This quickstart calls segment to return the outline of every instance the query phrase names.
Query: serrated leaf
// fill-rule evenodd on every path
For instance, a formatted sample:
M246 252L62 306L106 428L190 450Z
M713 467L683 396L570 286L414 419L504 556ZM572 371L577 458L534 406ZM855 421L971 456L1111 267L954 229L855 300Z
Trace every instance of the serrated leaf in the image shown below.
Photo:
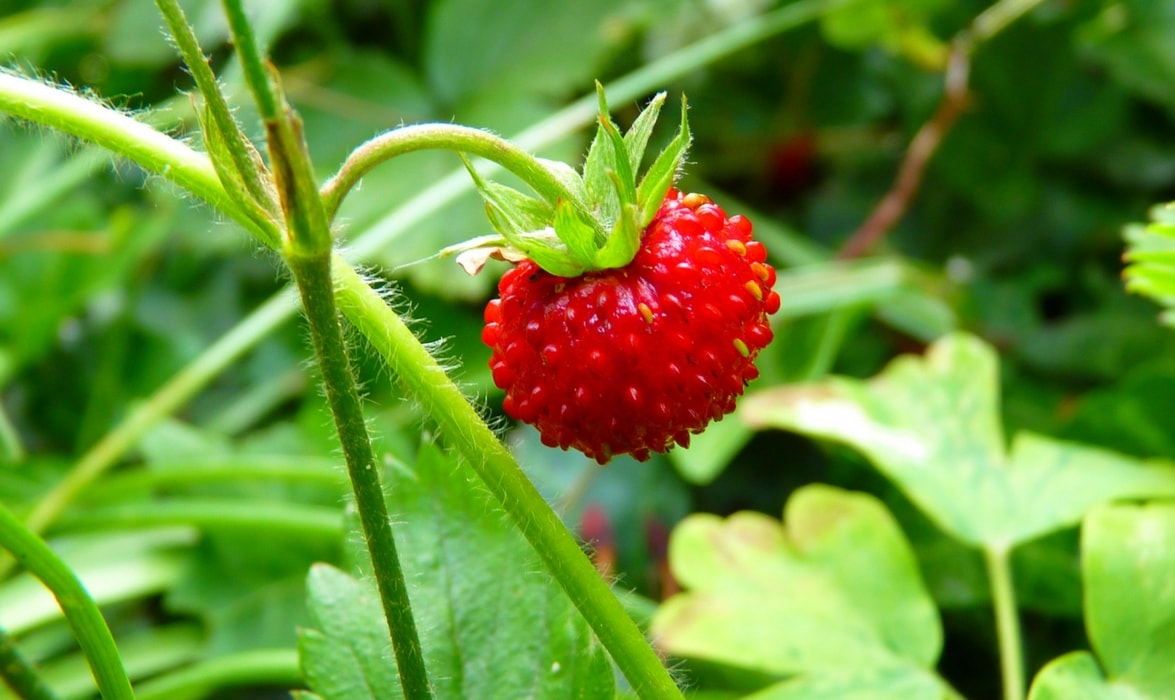
M1172 632L1175 628L1175 591L1169 583L1175 578L1175 506L1164 503L1148 505L1113 505L1097 508L1086 518L1082 530L1082 567L1085 590L1085 616L1088 635L1096 656L1085 651L1067 654L1046 665L1035 679L1029 697L1033 700L1168 700L1175 685L1175 646L1172 642Z
M300 631L298 643L301 665L307 682L323 700L382 700L402 695L381 606L374 586L358 581L342 571L324 564L317 564L311 570L306 582L309 605L309 625Z
M541 561L465 465L430 445L423 445L414 466L398 468L388 478L389 511L396 524L397 547L406 576L430 681L437 698L515 697L595 700L616 695L610 661L560 587L543 572ZM310 608L317 623L303 632L302 651L310 688L325 700L350 700L401 697L385 624L372 581L357 581L335 570L316 568L310 586ZM374 687L379 696L364 694Z
M869 381L835 378L809 385L765 391L744 399L740 414L751 424L781 428L844 443L860 451L946 533L968 544L1015 544L1077 523L1091 507L1110 499L1175 494L1175 469L1168 463L1135 459L1104 450L1027 434L1018 435L1009 452L1005 446L998 413L997 359L992 348L975 337L960 333L947 336L931 346L924 358L905 356L894 360L880 375Z
M1168 315L1175 307L1175 240L1175 227L1167 220L1171 216L1170 207L1154 207L1151 212L1152 222L1146 226L1134 225L1125 228L1124 237L1127 243L1127 251L1124 257L1129 263L1123 274L1128 291L1149 297L1166 308Z
M936 609L919 576L918 565L907 541L891 515L874 496L813 484L796 491L786 506L784 523L759 513L742 512L725 519L706 514L691 515L676 528L670 543L670 565L686 591L667 600L654 617L652 630L667 652L774 675L793 675L828 682L862 674L895 675L898 680L929 679L941 649L942 633ZM822 697L802 694L781 697Z
M688 124L686 99L682 97L681 120L677 134L655 160L643 176L638 188L636 200L640 206L638 224L641 230L650 223L659 209L669 189L676 179L692 140Z

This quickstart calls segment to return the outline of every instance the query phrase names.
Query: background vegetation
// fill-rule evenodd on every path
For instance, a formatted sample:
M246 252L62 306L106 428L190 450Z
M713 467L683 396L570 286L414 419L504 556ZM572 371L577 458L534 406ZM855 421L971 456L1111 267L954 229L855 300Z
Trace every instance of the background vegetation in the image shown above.
M601 471L580 455L544 449L532 430L504 425L504 438L570 527L595 543L595 557L647 615L682 583L702 591L708 584L669 564L669 535L689 514L757 511L777 518L796 489L815 482L876 495L896 519L899 560L908 539L914 570L882 581L914 581L943 625L910 653L968 698L998 697L1001 661L984 545L1006 524L1028 680L1052 658L1091 646L1090 571L1083 573L1077 525L1086 511L1051 516L1050 489L1017 491L1020 509L979 506L975 530L949 524L985 496L965 489L957 507L938 500L844 424L819 426L786 411L796 400L776 390L833 375L863 379L942 338L943 366L901 376L902 391L866 401L843 383L843 399L907 418L909 431L947 435L933 445L945 464L975 456L971 438L1028 432L1083 445L1057 460L1110 460L1140 480L1114 496L1170 494L1172 480L1134 460L1175 459L1175 342L1153 303L1125 292L1122 228L1175 196L1175 4L1137 0L1001 2L1006 18L971 0L803 2L668 0L269 0L249 5L257 28L280 70L323 178L362 140L399 124L442 120L491 129L547 156L577 164L589 134L594 78L613 86L615 118L625 125L654 91L688 95L695 143L681 188L706 192L729 211L748 214L779 268L783 308L744 413L714 426L690 448L640 464L621 458ZM363 562L341 514L347 487L302 325L292 312L277 262L237 229L163 180L61 135L12 119L0 129L0 501L25 516L88 465L116 466L71 499L48 533L103 606L132 675L158 696L258 697L315 682L313 663L298 665L299 627L330 631L321 595L307 604L307 573L316 561L362 572ZM397 309L410 311L422 338L443 340L445 362L490 415L501 409L479 340L481 310L502 267L472 279L433 257L439 248L489 231L481 205L451 153L408 155L368 175L342 208L341 245L386 282ZM132 0L0 1L0 62L118 106L198 143L190 80L149 4ZM85 697L93 688L54 605L26 574L0 582L0 626L16 637L66 697ZM434 429L357 337L372 428L392 478L420 461L448 459L429 445ZM737 697L809 669L757 663L752 652L781 640L713 637L714 649L679 646L682 678L714 697ZM182 2L251 136L260 138L217 1ZM526 580L538 565L491 539L451 551L442 569L482 566L502 580ZM408 497L395 512L432 524L409 531L409 575L423 588L448 521ZM951 422L971 390L990 397L990 426ZM887 195L902 205L890 228L869 217ZM450 511L477 522L482 504L451 495ZM444 484L409 482L425 496L443 504ZM469 591L469 608L493 608L499 599ZM336 570L317 568L308 585L329 587ZM839 491L803 490L807 499L840 498ZM657 619L668 636L673 620L667 605ZM471 687L505 682L491 673Z

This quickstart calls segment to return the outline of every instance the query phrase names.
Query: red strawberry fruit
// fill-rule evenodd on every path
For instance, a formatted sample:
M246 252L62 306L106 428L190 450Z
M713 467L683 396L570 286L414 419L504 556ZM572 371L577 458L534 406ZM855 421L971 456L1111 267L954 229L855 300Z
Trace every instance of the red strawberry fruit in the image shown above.
M752 225L744 216L729 216L704 195L681 193L670 187L690 139L684 117L680 131L637 186L631 172L637 166L663 96L659 96L622 139L602 107L601 130L585 164L580 202L555 198L554 207L516 193L473 176L487 202L490 217L513 250L507 257L519 262L500 279L499 296L486 306L483 340L492 350L490 364L495 384L506 392L503 409L513 418L536 426L545 445L577 449L602 464L625 452L642 461L677 444L688 446L691 436L731 411L747 383L759 375L753 361L773 337L767 318L780 307L780 297L772 288L776 277L762 245L751 238Z

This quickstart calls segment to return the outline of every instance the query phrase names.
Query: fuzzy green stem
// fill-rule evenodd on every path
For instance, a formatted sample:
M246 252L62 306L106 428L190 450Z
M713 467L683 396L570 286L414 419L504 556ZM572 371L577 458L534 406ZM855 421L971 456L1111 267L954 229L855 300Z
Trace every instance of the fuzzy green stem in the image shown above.
M224 141L236 173L252 201L263 205L272 202L264 184L264 176L259 165L251 156L254 151L234 118L205 54L199 45L194 32L177 0L155 0L155 4L166 22L182 58L187 66L207 106L208 112L220 137ZM225 188L232 187L233 183L225 182Z
M441 123L429 123L402 127L381 134L364 143L352 152L338 172L322 186L322 198L329 217L333 218L343 198L374 167L397 156L416 151L434 149L470 153L487 159L511 171L553 204L560 199L578 203L579 198L533 156L511 142L483 130L458 125Z
M544 562L549 571L574 603L641 699L683 697L657 655L567 529L458 388L400 318L343 258L335 256L333 265L340 309L389 363L390 368L468 462Z
M352 484L358 512L392 640L404 696L409 700L432 697L405 582L397 552L378 469L367 431L361 403L343 336L332 286L331 253L314 258L290 257L288 261L301 294L324 384Z
M1008 548L1001 544L988 544L983 549L990 585L996 624L1002 675L1004 700L1023 700L1025 691L1025 681L1021 635Z
M23 700L59 700L58 696L41 677L34 665L18 649L15 642L4 629L0 627L0 679Z
M125 669L111 633L99 609L75 574L36 534L26 527L6 508L0 505L0 546L6 549L31 573L43 582L56 599L87 661L104 700L133 700L134 696Z
M278 118L279 102L269 82L269 77L251 25L246 16L241 0L223 0L222 4L226 14L238 56L241 61L246 79L258 108L261 118L265 121L271 121Z

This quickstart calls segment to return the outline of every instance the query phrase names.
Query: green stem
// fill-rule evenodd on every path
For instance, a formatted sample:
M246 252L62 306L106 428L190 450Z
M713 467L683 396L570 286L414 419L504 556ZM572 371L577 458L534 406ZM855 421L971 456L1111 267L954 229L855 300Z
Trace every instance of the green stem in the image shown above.
M1004 700L1023 700L1025 691L1025 679L1023 663L1023 653L1016 598L1013 582L1008 546L1000 544L988 544L983 549L990 585L995 617L1002 672Z
M279 102L269 82L268 74L251 25L246 17L241 0L223 0L223 4L236 50L242 64L246 80L257 104L260 116L265 122L278 119Z
M336 174L322 186L322 197L328 216L333 218L343 198L374 167L397 156L420 150L435 149L470 153L487 159L513 172L553 204L560 199L578 203L580 198L572 192L531 154L507 140L480 129L445 123L430 123L401 127L381 134L366 142L353 151Z
M161 175L187 189L237 221L261 238L265 238L267 232L240 206L228 195L207 155L194 150L182 142L124 114L101 104L56 87L0 69L0 111L43 126L59 130L84 141L94 143L132 161L149 172ZM270 223L269 232L277 231Z
M56 598L69 626L86 657L104 700L134 700L133 691L114 640L99 609L74 573L36 534L26 527L7 509L0 505L0 545L11 552L26 569L43 582Z
M198 697L209 696L211 690L241 685L299 686L303 681L296 649L261 649L235 653L209 659L160 676L139 685L137 692L137 700L169 700L173 698Z
M399 561L378 468L367 431L361 403L343 336L332 285L331 253L327 252L320 257L310 258L291 256L287 259L301 294L324 384L353 488L355 501L392 640L404 696L409 700L432 697L405 582Z
M210 117L225 144L238 178L245 188L251 200L261 205L270 205L272 200L264 184L265 179L258 161L251 157L255 152L235 120L208 61L200 46L193 30L177 0L156 0L155 4L167 24L181 56L190 71L199 91L203 97ZM231 188L234 183L225 181L225 188Z
M3 628L0 628L0 677L22 700L59 700L58 696L41 677L34 665L20 652L14 641Z
M389 363L390 368L468 462L547 566L641 698L679 698L683 697L657 655L582 550L509 453L446 373L400 318L346 261L336 255L333 262L339 308Z

